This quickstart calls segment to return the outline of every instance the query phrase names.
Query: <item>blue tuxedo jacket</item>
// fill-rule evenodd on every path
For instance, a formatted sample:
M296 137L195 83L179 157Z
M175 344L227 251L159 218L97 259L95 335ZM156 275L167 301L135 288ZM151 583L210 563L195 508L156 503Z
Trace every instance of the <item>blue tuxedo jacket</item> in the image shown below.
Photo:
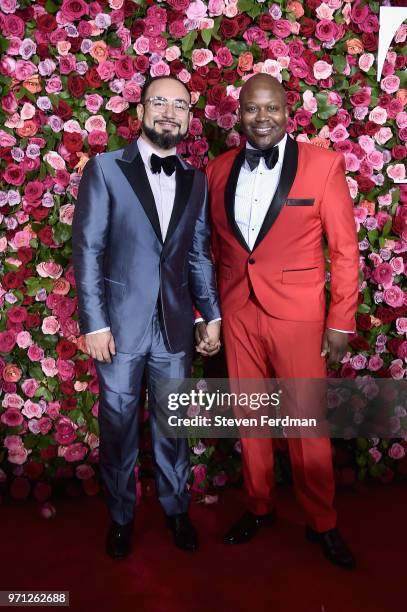
M98 155L87 162L81 181L73 222L73 259L77 289L81 332L84 334L110 325L118 351L128 353L137 352L158 302L160 307L164 336L171 352L191 350L193 339L193 303L207 321L220 316L214 269L210 253L210 230L208 218L206 175L180 159L176 173L176 190L174 206L165 241L162 240L158 216L153 196L142 159L138 150L137 141L133 142L124 149Z

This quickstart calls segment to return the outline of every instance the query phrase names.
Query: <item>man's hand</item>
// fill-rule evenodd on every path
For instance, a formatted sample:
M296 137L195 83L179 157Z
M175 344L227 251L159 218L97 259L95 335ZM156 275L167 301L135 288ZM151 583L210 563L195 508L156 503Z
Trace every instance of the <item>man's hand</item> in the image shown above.
M336 330L326 329L323 336L321 351L321 357L325 357L328 353L328 364L332 365L341 361L346 353L348 342L348 334L344 332L334 331Z
M221 321L216 321L208 324L204 322L198 323L195 327L196 351L205 356L212 356L219 352L221 344L220 341L220 337Z
M106 363L111 363L111 355L116 355L115 343L111 331L105 331L85 336L86 344L91 357L99 361Z

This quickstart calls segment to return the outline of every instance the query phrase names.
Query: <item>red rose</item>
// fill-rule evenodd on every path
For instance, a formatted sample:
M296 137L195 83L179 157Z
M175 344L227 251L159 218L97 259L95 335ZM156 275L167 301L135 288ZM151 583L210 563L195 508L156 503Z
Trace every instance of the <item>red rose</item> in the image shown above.
M373 181L366 177L360 176L356 176L356 180L358 184L359 190L362 192L368 192L372 190L375 186L375 184Z
M68 78L68 90L74 97L79 98L83 97L84 93L86 89L86 80L82 76L76 75L70 75Z
M392 155L393 159L397 160L401 160L405 159L406 156L407 158L407 148L403 145L395 145L392 149Z
M364 337L360 336L354 336L349 342L353 349L357 351L369 350L370 346L369 343Z
M53 233L52 226L48 225L40 229L37 234L40 241L44 244L48 246L57 246L54 241L53 238Z
M211 68L208 73L207 80L208 85L217 85L221 79L221 71L217 68Z
M26 478L20 477L16 477L13 481L10 488L10 493L12 498L17 499L24 499L28 497L30 493L30 486L29 482Z
M30 214L33 219L38 222L42 221L47 218L51 211L51 209L49 208L41 207L40 205L40 207L33 209Z
M372 326L370 315L366 314L359 314L357 317L357 328L364 331L371 330Z
M138 6L133 0L125 0L124 5L123 3L124 16L127 17L131 16L135 13L136 13L139 7Z
M83 146L83 142L82 135L77 132L64 132L63 137L63 142L67 150L71 153L77 152L82 150Z
M80 36L78 36L74 38L72 37L68 37L68 39L67 39L71 45L70 52L72 53L76 53L80 51L81 47L82 40Z
M76 409L77 405L77 401L75 398L71 397L71 398L64 400L62 400L61 404L61 408L64 410L68 411Z
M99 88L102 84L102 82L97 70L96 66L92 66L87 72L85 75L85 78L90 88Z
M380 320L383 324L387 324L390 323L397 318L397 317L393 311L387 308L382 307L378 307L375 313L374 314L376 318L380 319Z
M50 33L57 29L57 23L55 17L48 13L36 16L36 26L40 31Z
M148 70L149 66L149 60L146 56L142 55L138 56L134 59L135 70L139 72L144 73Z
M263 13L259 18L258 22L261 29L267 31L272 31L275 21L271 16L271 15L267 13Z
M75 394L76 392L73 386L73 384L67 381L60 383L60 390L63 394L71 396Z
M367 135L372 136L380 129L380 125L377 124L372 121L368 121L365 125L366 133Z
M220 30L221 35L225 38L235 38L240 30L238 21L234 17L233 19L223 18L221 23Z
M134 68L132 58L128 56L123 56L115 61L115 73L118 78L130 79L134 72Z
M40 450L40 455L43 460L48 460L53 458L57 456L57 445L51 445L47 447Z
M52 57L51 53L49 49L48 44L42 43L38 44L36 52L38 56L39 56L41 60L44 60Z
M78 378L87 373L88 369L88 364L89 360L85 360L79 359L75 361L75 374L76 378Z
M187 9L190 3L189 0L168 0L168 4L173 7L176 11L183 12Z
M387 347L390 352L394 355L396 356L398 355L398 351L400 347L403 342L403 340L399 338L392 338L394 339L390 339L387 343Z
M27 313L26 309L20 306L15 306L8 309L7 313L8 319L14 323L19 323L24 322L27 318Z
M41 316L37 313L29 313L25 322L25 326L27 330L28 329L39 327L41 323Z
M71 108L67 102L65 100L59 99L57 107L53 107L53 109L56 115L57 115L64 121L71 119L73 113Z
M17 256L20 260L23 263L27 263L32 260L33 254L33 250L29 247L20 247L17 252Z
M4 275L2 282L3 287L6 289L12 289L19 288L22 284L24 279L24 275L21 271L17 272L9 272Z
M362 42L366 51L373 52L377 50L378 46L378 36L372 33L363 33L362 36Z
M77 350L77 348L75 344L69 341L65 340L62 340L57 343L56 347L56 351L61 358L66 360L69 359L74 356Z
M316 24L314 20L304 16L301 20L300 23L300 32L303 36L308 37L312 36L315 30Z
M245 13L238 14L235 18L239 26L239 31L241 32L247 29L252 23L252 21L250 17Z
M236 70L225 70L223 74L223 78L225 82L231 85L235 83L235 82L238 78L238 74Z
M39 200L42 196L44 191L44 187L41 181L31 181L26 184L24 190L24 194L25 198L28 202L33 203Z
M299 102L301 98L300 97L299 93L294 91L287 91L286 94L287 103L289 106L293 106Z
M23 184L25 180L25 173L23 168L16 164L12 163L7 166L4 172L3 177L6 182L15 186L19 186Z
M226 89L221 85L216 84L208 91L208 95L207 99L209 105L213 105L218 106L220 102L226 95Z
M6 330L1 332L0 333L0 352L4 353L8 353L12 351L16 343L16 334L11 330Z
M196 91L202 93L206 91L207 85L207 81L200 76L199 74L195 73L194 73L188 83L188 86L191 91Z
M352 379L356 377L357 374L350 363L351 362L346 362L348 363L343 364L341 368L340 373L342 378Z
M177 59L170 63L170 70L171 74L173 74L177 75L181 70L185 69L185 65L184 64L181 60Z
M24 474L29 477L32 481L33 480L37 479L42 473L44 469L44 465L42 463L35 461L30 461L24 465Z

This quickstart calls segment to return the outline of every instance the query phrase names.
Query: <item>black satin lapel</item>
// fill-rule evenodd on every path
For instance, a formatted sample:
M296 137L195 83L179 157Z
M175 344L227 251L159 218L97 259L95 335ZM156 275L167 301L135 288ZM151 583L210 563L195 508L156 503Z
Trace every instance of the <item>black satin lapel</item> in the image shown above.
M275 193L264 220L253 249L254 251L267 234L277 218L286 200L293 183L296 176L298 163L298 146L297 142L288 137L287 140L280 179Z
M245 148L243 148L236 157L233 163L225 188L225 208L230 227L236 238L246 251L251 252L235 220L235 203L236 189L240 171L245 158Z
M177 164L176 175L176 186L174 204L165 240L164 244L168 243L171 237L178 226L181 217L185 209L191 194L192 187L194 176L194 171L191 169L185 169L178 165Z
M126 177L143 208L158 238L162 244L162 237L157 210L154 198L141 156L139 153L131 161L119 160L115 160Z

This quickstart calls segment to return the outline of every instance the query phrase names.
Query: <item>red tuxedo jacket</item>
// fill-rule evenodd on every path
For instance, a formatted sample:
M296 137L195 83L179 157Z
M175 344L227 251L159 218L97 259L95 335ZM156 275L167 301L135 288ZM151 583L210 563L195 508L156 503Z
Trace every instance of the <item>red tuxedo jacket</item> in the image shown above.
M207 169L211 203L213 252L217 268L219 289L223 316L233 313L247 302L251 287L262 306L269 314L280 319L298 321L319 321L325 319L325 262L322 239L324 234L328 240L331 277L331 297L326 325L331 328L351 331L355 329L355 314L357 306L359 254L352 202L345 178L344 160L341 154L287 138L280 180L252 252L248 247L235 221L234 212L235 191L245 152L244 148L230 150L209 163Z

